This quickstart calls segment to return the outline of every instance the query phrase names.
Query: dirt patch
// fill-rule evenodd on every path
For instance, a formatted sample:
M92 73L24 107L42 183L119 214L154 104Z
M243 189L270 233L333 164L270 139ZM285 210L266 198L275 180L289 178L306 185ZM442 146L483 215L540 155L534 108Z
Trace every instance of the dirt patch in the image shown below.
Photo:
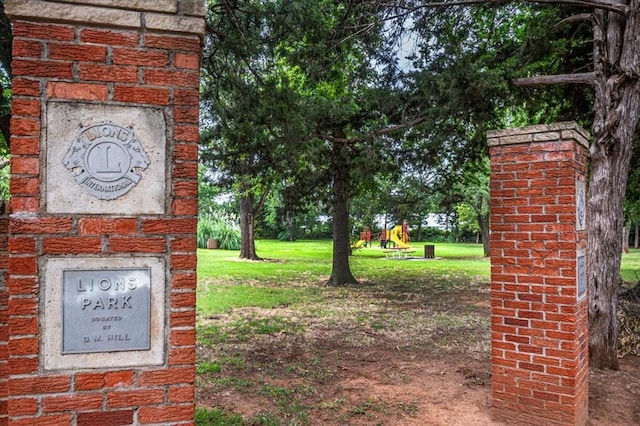
M488 284L474 283L461 287L446 285L426 288L407 283L400 286L379 284L347 289L327 289L328 299L295 307L271 309L240 309L213 319L200 318L199 325L198 363L215 362L218 367L207 371L203 367L197 377L197 403L199 407L217 407L242 416L247 424L320 425L492 425L490 388L489 295ZM621 425L640 424L640 357L628 356L622 359L620 371L593 371L590 376L590 425Z

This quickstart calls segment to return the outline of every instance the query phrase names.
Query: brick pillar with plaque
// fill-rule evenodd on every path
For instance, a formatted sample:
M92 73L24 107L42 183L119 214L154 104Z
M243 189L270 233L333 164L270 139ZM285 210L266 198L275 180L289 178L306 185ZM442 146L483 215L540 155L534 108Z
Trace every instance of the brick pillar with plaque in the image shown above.
M5 202L3 200L0 204L0 426L4 426L8 423L7 410L8 390L7 386L8 376L8 360L9 356L8 343L9 336L8 313L8 299L9 295L6 283L6 273L8 258L8 219Z
M588 133L572 122L487 132L491 164L490 194L491 198L491 270L492 392L494 419L511 424L548 424L586 425L588 415L588 310L586 292L586 178Z
M6 372L0 379L0 392L5 379L6 398L0 393L0 420L10 425L28 424L113 425L146 424L192 424L194 413L195 317L199 71L204 24L204 4L201 0L111 1L6 0L5 5L13 26L11 176L8 257L8 344Z

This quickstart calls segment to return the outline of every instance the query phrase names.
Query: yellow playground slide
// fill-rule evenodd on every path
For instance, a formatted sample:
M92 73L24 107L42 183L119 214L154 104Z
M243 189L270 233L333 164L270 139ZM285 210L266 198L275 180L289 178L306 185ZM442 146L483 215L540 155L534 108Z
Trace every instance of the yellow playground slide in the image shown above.
M366 241L364 240L359 240L359 241L352 245L351 248L354 249L358 249L362 247Z
M395 247L400 248L408 248L411 246L410 245L402 241L402 225L398 225L393 228L390 232L390 237L393 242Z

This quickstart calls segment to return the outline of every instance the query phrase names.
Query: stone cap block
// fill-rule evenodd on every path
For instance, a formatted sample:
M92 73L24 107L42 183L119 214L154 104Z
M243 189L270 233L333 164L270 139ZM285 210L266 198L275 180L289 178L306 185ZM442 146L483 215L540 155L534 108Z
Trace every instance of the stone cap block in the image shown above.
M205 14L204 1L200 0L69 0L62 1L51 0L5 0L6 13L12 19L58 22L63 23L96 25L123 28L147 28L159 31L203 35L205 30L204 18ZM146 22L150 19L151 26Z
M589 133L576 123L572 122L561 122L550 124L534 125L510 129L492 130L487 131L488 146L498 146L524 143L548 141L573 139L588 149L590 137Z

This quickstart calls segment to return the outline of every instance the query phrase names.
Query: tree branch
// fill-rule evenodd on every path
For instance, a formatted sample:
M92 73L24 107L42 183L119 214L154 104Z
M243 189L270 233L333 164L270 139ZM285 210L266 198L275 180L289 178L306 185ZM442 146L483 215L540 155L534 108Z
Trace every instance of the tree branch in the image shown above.
M364 134L358 137L348 138L342 137L338 137L328 134L317 134L311 136L319 138L332 142L337 143L347 144L361 142L370 139L382 136L412 127L425 121L427 117L426 116L422 116L408 122L402 124L389 126L381 129Z
M587 73L564 74L554 75L547 75L523 78L514 79L514 85L519 87L530 86L536 86L560 84L578 84L593 85L595 80L595 73L591 72Z
M588 21L593 17L592 13L584 13L580 14L577 14L564 19L558 22L555 26L558 26L563 24Z
M628 9L626 5L619 3L614 0L537 0L528 2L533 3L562 4L574 6L605 10L625 15ZM465 6L481 4L493 4L498 5L512 2L507 0L455 0L451 1L444 1L438 2L428 1L420 5L413 8L404 8L407 9L416 10L426 8L444 8L458 6ZM398 8L398 5L391 3L394 7Z

